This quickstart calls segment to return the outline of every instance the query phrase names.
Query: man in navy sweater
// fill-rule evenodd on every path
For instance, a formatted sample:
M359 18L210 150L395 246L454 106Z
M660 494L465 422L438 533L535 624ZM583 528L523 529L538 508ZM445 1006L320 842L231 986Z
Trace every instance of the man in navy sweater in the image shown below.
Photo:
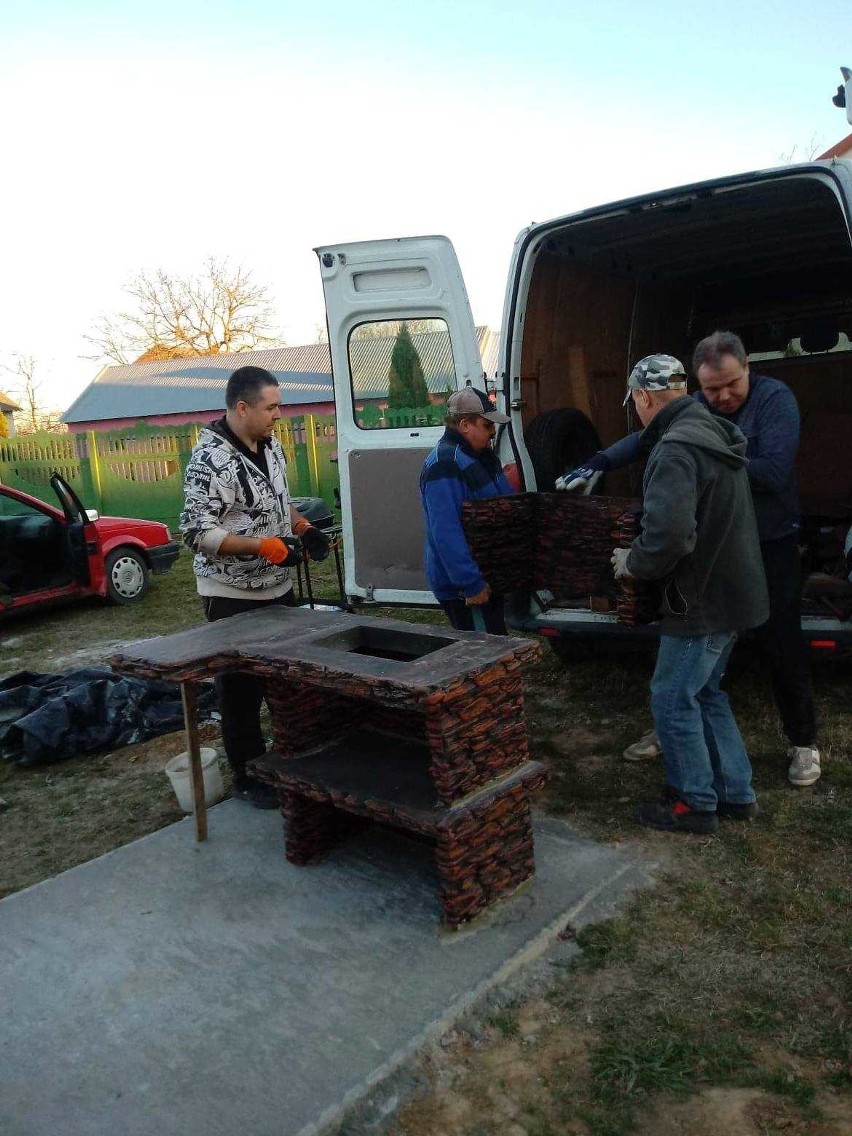
M799 520L795 464L799 441L800 417L795 397L785 383L750 371L746 351L738 335L719 330L698 343L693 354L693 368L701 389L692 396L714 413L737 425L747 438L747 466L769 595L770 615L763 629L774 696L788 742L788 779L795 786L810 786L819 779L821 770L808 650L801 633L800 597L801 581L798 540ZM649 456L642 452L639 433L632 434L593 456L581 469L567 472L559 482L579 488L596 472L618 468ZM624 753L634 761L659 755L659 745L654 735L647 735Z
M511 419L494 409L484 392L468 386L448 398L445 433L425 460L420 480L421 498L426 532L425 563L427 581L455 629L480 630L506 635L502 596L493 595L472 555L461 524L461 508L464 501L510 494L512 490L491 445L498 423L508 423Z

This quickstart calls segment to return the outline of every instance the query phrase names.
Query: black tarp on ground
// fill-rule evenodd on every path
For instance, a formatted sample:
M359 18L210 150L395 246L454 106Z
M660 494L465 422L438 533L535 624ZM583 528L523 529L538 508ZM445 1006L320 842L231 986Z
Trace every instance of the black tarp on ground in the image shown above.
M19 672L0 683L0 758L24 766L49 764L80 755L136 743L182 728L183 718L179 684L122 677L105 667L88 667L60 673ZM200 717L209 716L217 704L211 683L200 691L198 702Z

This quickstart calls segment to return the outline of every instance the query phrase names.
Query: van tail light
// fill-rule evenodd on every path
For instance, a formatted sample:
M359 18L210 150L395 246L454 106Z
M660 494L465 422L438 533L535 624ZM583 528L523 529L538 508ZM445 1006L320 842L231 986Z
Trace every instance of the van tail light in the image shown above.
M837 641L829 639L813 639L809 641L812 649L834 650L838 646Z
M540 634L544 636L553 637L558 637L560 633L557 628L550 627L546 627L541 629Z
M514 493L520 493L524 490L521 480L521 475L517 463L510 463L503 466L503 471Z

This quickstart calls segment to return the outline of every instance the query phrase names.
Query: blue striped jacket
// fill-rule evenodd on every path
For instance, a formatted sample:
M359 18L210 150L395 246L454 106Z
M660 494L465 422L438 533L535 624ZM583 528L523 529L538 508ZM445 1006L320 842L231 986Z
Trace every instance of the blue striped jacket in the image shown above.
M426 534L425 545L425 570L430 587L439 601L471 597L482 591L486 582L472 556L461 525L461 507L464 501L488 498L512 493L497 456L490 448L478 453L469 446L461 433L452 427L447 427L443 436L427 457L421 473L420 487Z

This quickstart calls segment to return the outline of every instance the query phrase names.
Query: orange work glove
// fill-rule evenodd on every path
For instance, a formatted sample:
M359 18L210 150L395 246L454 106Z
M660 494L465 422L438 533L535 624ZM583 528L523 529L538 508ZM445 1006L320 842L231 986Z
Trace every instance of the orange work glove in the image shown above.
M285 562L290 555L290 551L283 541L276 537L267 537L260 540L259 555L268 560L271 564L279 565Z

